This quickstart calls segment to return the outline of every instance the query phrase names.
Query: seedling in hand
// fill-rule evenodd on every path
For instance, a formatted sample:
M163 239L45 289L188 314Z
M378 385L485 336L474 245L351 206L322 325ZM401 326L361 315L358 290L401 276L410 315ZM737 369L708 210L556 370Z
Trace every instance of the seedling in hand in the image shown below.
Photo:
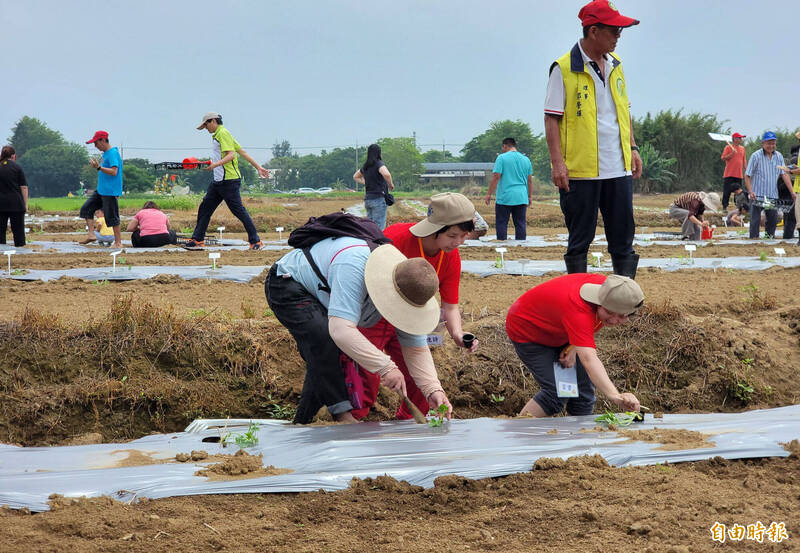
M634 422L637 413L628 412L616 414L608 410L606 410L604 414L595 418L595 422L601 423L609 426L613 425L618 426L627 426Z
M431 428L441 427L446 420L446 416L448 411L448 408L446 404L441 404L436 410L431 409L428 414L429 419L428 423Z

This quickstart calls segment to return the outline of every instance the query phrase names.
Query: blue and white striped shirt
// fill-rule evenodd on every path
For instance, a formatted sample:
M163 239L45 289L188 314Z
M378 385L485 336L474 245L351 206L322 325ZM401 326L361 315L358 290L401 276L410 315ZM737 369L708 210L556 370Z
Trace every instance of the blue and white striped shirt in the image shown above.
M746 171L746 175L751 177L752 192L757 196L763 196L772 199L778 199L777 179L785 172L777 167L784 165L784 160L781 153L776 150L771 157L766 156L762 148L752 154L749 160Z

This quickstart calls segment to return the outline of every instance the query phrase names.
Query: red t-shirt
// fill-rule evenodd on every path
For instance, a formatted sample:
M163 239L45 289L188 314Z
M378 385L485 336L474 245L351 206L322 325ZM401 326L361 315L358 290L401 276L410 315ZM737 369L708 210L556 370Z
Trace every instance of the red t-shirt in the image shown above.
M606 275L583 273L576 273L554 278L529 290L514 302L508 312L506 322L506 331L511 340L518 343L535 343L547 346L558 347L567 344L582 347L595 347L594 334L603 324L596 318L597 306L582 299L579 293L581 286L586 283L601 284L606 280Z
M746 154L744 146L738 146L734 147L730 145L725 147L721 157L724 157L731 153L732 149L735 148L735 154L725 162L726 164L723 177L728 177L743 178L743 170L746 164Z
M458 248L446 254L443 250L434 257L425 256L421 246L420 239L412 234L409 229L416 223L397 223L386 228L383 233L393 241L393 245L399 249L407 258L423 257L436 269L439 280L439 289L442 301L451 304L458 304L459 298L459 288L461 268L461 261Z

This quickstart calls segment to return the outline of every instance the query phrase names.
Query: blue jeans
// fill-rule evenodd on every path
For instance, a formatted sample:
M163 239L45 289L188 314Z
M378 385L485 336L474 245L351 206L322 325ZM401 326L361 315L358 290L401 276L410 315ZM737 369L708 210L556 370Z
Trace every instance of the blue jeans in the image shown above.
M260 241L256 228L241 199L240 191L241 179L232 179L211 183L198 209L197 223L192 236L195 241L204 241L206 231L212 215L222 201L226 203L232 214L241 221L248 235L248 240L251 245Z
M504 205L495 203L496 227L496 232L497 240L507 240L507 228L510 216L512 218L515 231L515 240L526 240L526 218L527 204L515 205Z
M366 210L368 220L369 219L376 223L382 230L386 228L386 217L387 207L384 197L372 199L365 199L364 203Z
M766 214L765 229L766 235L773 238L775 235L778 220L777 209L774 208L765 210L754 202L750 205L750 215L751 219L749 229L749 238L754 239L759 238L762 210Z

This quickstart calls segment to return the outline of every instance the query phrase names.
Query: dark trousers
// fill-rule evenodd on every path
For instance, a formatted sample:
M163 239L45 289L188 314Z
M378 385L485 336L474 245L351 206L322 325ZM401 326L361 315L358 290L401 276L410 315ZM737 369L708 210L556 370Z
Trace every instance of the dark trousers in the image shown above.
M174 230L170 230L166 233L151 235L141 236L139 230L135 230L131 236L132 245L134 248L155 247L160 247L169 244L177 244L177 239L176 234Z
M15 247L23 247L26 243L24 228L24 211L18 212L0 212L0 244L6 244L6 234L9 220Z
M277 275L277 265L273 265L265 282L265 292L268 304L278 320L282 324L289 330L296 342L298 350L306 364L306 373L300 400L294 420L295 424L306 424L311 422L319 409L325 405L332 416L352 410L339 359L340 351L329 335L327 309L300 284L291 278L286 278Z
M774 238L778 220L777 209L769 209L765 210L754 202L750 205L750 215L749 238L754 239L759 237L762 210L766 214L765 229L766 234L770 237Z
M797 223L794 205L789 208L783 208L788 211L784 211L783 216L784 227L783 238L788 240L793 239Z
M553 347L532 343L518 343L512 341L518 356L540 386L540 391L533 397L536 402L548 416L560 413L566 404L567 414L575 416L593 414L596 399L594 386L577 356L575 367L579 394L577 398L562 398L558 397L554 371L554 363L558 360L561 351L565 345L560 347Z
M722 206L723 210L726 209L729 203L729 198L732 193L737 189L742 189L742 178L730 177L724 177L723 182L722 202Z
M560 190L560 203L569 235L566 255L586 255L595 235L599 209L602 214L609 253L613 256L627 256L634 253L633 242L635 227L632 202L632 176L624 176L620 178L588 180L569 180L569 192Z
M249 243L254 244L260 241L259 235L253 222L242 202L240 193L241 179L232 179L211 183L198 209L197 222L192 237L195 241L203 241L212 215L223 200L233 215L242 222L248 235Z
M496 229L496 234L497 240L506 240L508 223L511 216L515 231L515 240L526 240L526 218L527 204L515 205L504 205L495 203Z

